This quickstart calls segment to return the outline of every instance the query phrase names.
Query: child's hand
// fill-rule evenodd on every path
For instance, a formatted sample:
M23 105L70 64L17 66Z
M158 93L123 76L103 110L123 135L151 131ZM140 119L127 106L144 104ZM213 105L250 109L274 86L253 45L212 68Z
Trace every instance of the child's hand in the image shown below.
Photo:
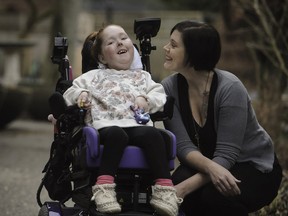
M149 104L146 98L142 96L138 96L137 98L136 96L134 107L134 109L142 109L146 112L147 112L149 108Z
M78 98L77 103L78 107L80 108L87 109L91 108L91 100L89 100L88 96L88 92L84 92L86 91L82 92L81 93Z

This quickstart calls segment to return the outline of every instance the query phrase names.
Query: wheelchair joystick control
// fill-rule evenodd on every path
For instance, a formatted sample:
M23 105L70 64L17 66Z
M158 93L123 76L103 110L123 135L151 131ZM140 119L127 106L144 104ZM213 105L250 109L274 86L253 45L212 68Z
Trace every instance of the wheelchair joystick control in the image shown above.
M148 123L150 120L150 116L148 112L144 112L144 109L135 109L134 106L131 105L130 108L134 113L134 115L135 119L138 124L143 124L143 125Z

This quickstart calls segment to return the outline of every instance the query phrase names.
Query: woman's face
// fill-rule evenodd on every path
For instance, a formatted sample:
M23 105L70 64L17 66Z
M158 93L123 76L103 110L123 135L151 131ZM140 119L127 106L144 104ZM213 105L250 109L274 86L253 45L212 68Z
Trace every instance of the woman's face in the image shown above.
M110 25L104 29L101 35L101 37L103 41L101 49L102 52L99 56L99 60L104 64L108 66L108 68L119 70L125 70L129 69L134 57L134 47L133 43L126 33L122 27L115 25Z
M178 72L184 69L185 49L182 39L181 34L178 30L176 30L171 34L169 43L167 44L163 47L165 51L165 57L164 68L168 70L174 71L178 71Z

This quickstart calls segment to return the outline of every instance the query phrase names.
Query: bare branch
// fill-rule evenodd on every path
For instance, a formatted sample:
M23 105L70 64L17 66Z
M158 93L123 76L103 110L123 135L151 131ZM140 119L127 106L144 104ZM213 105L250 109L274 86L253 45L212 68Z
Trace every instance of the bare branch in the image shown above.
M251 44L248 46L256 48L262 52L271 62L275 67L280 69L288 77L288 69L286 66L285 60L283 57L282 47L279 47L279 44L287 45L284 35L282 30L283 26L279 26L273 14L267 4L265 0L254 0L252 6L258 18L264 32L266 36L261 38L261 29L254 24L251 25L254 30L260 37L260 41L266 41L271 47L267 53L267 49L263 45L257 46ZM279 41L279 36L283 40ZM285 47L287 51L287 46Z

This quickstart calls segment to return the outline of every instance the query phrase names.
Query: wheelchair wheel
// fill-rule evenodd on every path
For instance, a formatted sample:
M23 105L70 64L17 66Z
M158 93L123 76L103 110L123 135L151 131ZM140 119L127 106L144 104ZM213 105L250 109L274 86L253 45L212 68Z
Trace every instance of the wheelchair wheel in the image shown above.
M63 216L62 211L61 204L58 202L45 202L41 207L39 211L38 216L47 216L52 215Z
M40 209L38 215L39 216L49 216L49 211L47 206L45 205L43 205Z

